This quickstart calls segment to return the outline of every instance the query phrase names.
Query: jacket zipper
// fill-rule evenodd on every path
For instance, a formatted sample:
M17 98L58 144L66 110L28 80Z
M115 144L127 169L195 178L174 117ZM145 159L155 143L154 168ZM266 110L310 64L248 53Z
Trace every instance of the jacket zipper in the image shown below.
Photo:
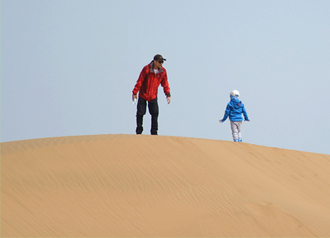
M149 83L147 91L148 98L150 101L151 96L150 93L151 89L150 91L151 88L151 85L152 83L150 79L149 78ZM156 74L155 73L151 73L154 74L154 75L156 78Z

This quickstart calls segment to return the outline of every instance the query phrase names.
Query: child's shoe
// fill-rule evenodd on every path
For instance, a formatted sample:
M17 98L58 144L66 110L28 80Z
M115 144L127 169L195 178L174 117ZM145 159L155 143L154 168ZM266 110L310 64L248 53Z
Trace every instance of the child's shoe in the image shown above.
M239 137L238 142L242 142L242 138L240 138Z
M235 139L234 142L239 142L239 140Z

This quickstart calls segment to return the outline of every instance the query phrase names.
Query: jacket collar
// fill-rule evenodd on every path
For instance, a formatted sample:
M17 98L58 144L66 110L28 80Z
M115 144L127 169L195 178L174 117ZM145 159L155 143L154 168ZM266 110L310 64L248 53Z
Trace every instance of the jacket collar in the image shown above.
M154 67L154 63L153 60L150 64L150 72L153 73L154 73L154 69L153 65ZM161 72L162 74L163 70L162 67L161 67L158 69L160 74Z

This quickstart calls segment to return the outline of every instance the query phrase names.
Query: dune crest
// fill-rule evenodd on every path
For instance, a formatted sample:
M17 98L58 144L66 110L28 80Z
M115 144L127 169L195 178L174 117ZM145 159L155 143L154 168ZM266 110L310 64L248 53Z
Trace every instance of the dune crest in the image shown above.
M97 135L38 139L1 143L1 237L174 237L330 237L330 155L303 152L225 141L178 137L139 135Z

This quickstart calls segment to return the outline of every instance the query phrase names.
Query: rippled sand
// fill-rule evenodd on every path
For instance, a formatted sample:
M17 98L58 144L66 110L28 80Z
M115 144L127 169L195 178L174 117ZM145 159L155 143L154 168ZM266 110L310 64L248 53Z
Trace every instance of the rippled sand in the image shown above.
M39 139L1 143L1 237L176 237L330 237L330 155L319 154L273 148L226 141L164 136L134 135L98 135Z

